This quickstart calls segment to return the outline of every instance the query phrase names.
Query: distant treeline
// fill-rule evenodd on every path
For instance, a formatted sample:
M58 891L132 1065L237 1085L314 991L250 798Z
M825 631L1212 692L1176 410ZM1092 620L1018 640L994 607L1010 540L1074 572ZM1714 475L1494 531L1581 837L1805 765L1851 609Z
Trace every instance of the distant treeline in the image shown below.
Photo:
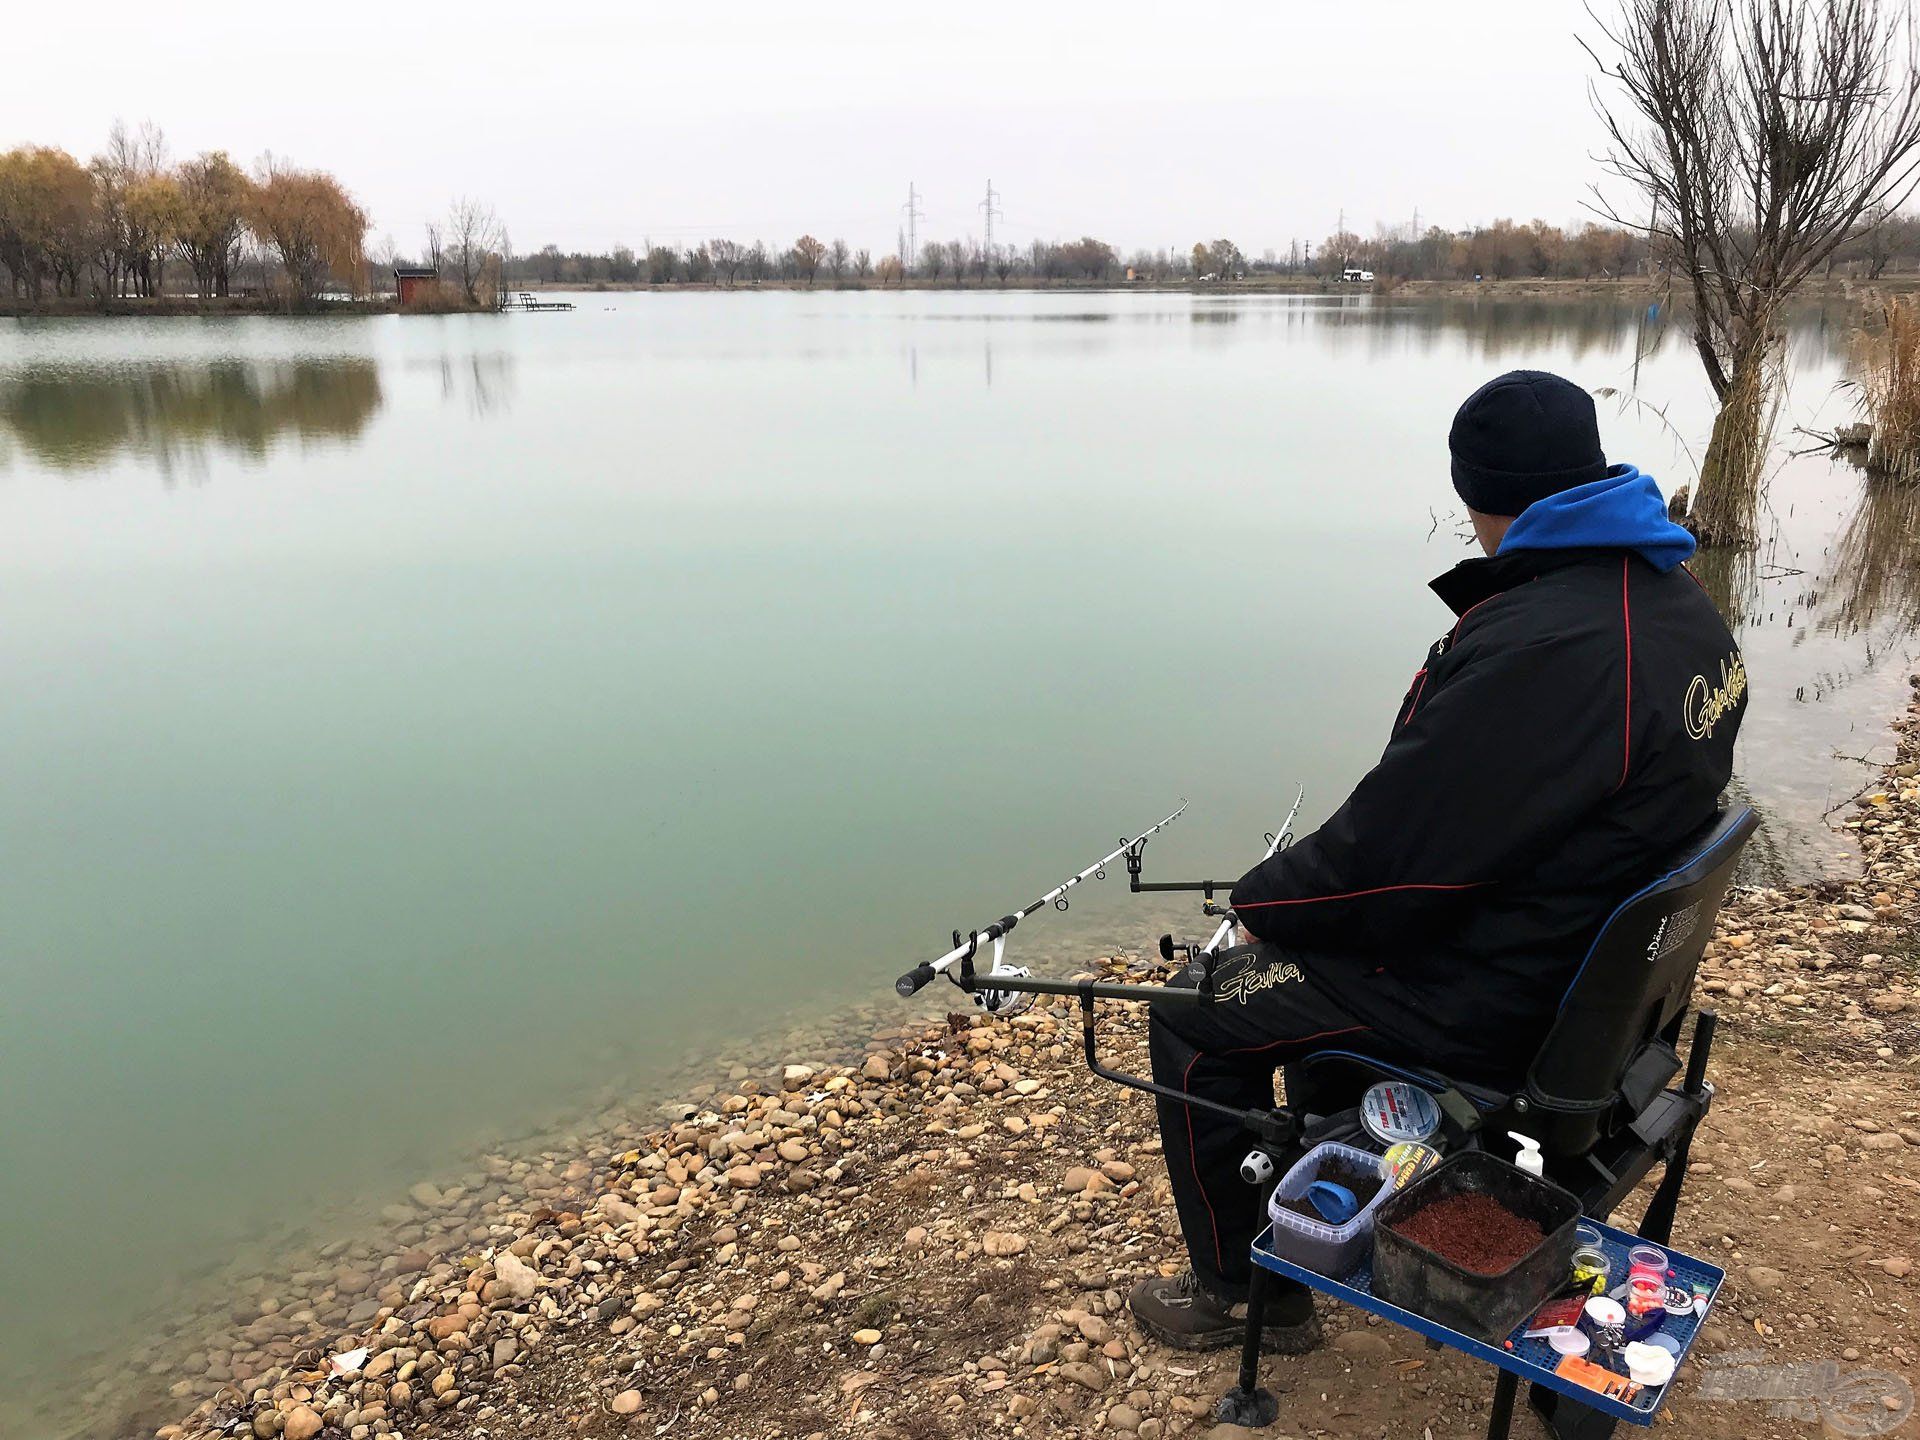
M37 302L47 295L98 298L153 297L167 292L168 266L178 265L200 297L230 296L241 286L304 303L335 287L358 295L363 289L367 216L331 174L296 168L267 155L248 173L219 150L173 163L160 130L148 124L135 132L116 122L104 151L84 164L59 148L31 145L0 152L0 269L14 298Z
M903 245L878 257L839 238L825 243L808 234L787 247L717 238L679 248L659 246L641 252L621 245L606 253L563 250L554 244L507 259L508 281L569 285L615 285L868 284L1106 283L1130 278L1152 282L1227 281L1262 275L1338 278L1345 268L1368 270L1380 278L1418 280L1539 278L1606 279L1654 271L1664 263L1644 233L1592 222L1570 230L1538 220L1524 224L1502 219L1466 231L1380 227L1370 239L1348 232L1252 257L1227 238L1195 243L1190 250L1121 250L1092 236L1068 242L1037 240L1023 246L986 246L971 239L929 242L906 264ZM1920 270L1920 216L1879 216L1838 251L1830 268L1869 279L1896 270Z
M422 259L441 279L413 298L423 308L471 308L492 304L501 283L703 285L1093 284L1120 282L1228 282L1263 275L1335 278L1351 267L1388 281L1540 277L1595 279L1654 272L1666 264L1641 232L1591 222L1573 229L1503 219L1467 230L1378 226L1371 239L1347 232L1252 257L1229 239L1202 240L1187 250L1121 250L1097 237L988 246L969 238L929 242L909 256L905 240L882 254L806 234L787 246L717 237L682 247L564 252L554 243L516 257L500 219L484 203L462 199L426 231ZM400 254L388 237L373 264L366 251L369 218L335 177L266 156L246 171L219 150L174 162L157 127L114 124L104 151L83 164L61 148L27 145L0 152L0 271L14 300L38 305L45 296L106 301L132 297L274 295L293 305L387 290ZM1920 217L1879 215L1864 223L1827 264L1865 278L1920 268Z
M931 242L921 248L915 264L908 268L900 255L853 248L842 238L824 242L809 234L783 248L762 241L708 240L682 248L655 246L643 254L619 245L609 253L567 252L552 244L508 260L508 279L562 284L711 284L727 287L773 281L811 285L819 282L897 284L906 279L954 282L997 280L1103 281L1115 278L1124 267L1113 246L1089 236L1069 243L1037 241L1026 247L994 246L991 251L974 241Z

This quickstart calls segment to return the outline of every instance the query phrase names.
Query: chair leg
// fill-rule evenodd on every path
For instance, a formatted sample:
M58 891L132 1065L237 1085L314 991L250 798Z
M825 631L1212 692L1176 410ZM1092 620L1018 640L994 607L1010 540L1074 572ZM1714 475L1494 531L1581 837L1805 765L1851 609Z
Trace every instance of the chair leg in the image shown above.
M1711 1092L1704 1079L1717 1027L1717 1013L1709 1009L1701 1011L1697 1018L1683 1093L1694 1108L1693 1114L1679 1134L1669 1155L1663 1176L1643 1218L1640 1233L1645 1239L1664 1245L1669 1242L1679 1199L1687 1174L1692 1140L1711 1100Z
M1510 1371L1502 1369L1497 1372L1496 1386L1491 1408L1487 1433L1488 1440L1508 1440L1518 1383L1518 1377Z
M1248 1428L1263 1428L1278 1419L1278 1401L1272 1393L1258 1386L1258 1370L1264 1315L1267 1272L1262 1266L1254 1265L1250 1279L1246 1322L1237 1384L1220 1398L1216 1407L1216 1422Z
M1279 1406L1276 1396L1258 1385L1258 1371L1269 1273L1256 1262L1251 1268L1245 1327L1237 1384L1218 1399L1215 1417L1217 1422L1250 1429L1265 1428L1277 1419ZM1269 1182L1254 1186L1260 1224L1263 1229L1267 1218L1267 1198L1272 1187Z
M1662 1245L1669 1243L1677 1211L1677 1204L1687 1176L1691 1142L1697 1122L1689 1124L1677 1141L1673 1152L1666 1164L1662 1179L1654 1194L1642 1219L1639 1234L1651 1242Z

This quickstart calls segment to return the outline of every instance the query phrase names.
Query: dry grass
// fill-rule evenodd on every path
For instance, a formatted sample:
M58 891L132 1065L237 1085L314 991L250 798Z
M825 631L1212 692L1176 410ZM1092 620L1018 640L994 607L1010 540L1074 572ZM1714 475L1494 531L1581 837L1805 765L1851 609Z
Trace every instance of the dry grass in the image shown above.
M1855 374L1867 419L1872 427L1866 463L1870 473L1905 484L1920 477L1920 300L1902 295L1888 300L1881 308L1878 324L1862 332L1856 343Z
M403 308L403 313L416 314L439 314L469 312L479 308L491 308L491 295L483 293L481 306L469 303L459 282L443 278L419 287L410 303Z
M1730 388L1717 415L1688 518L1689 526L1704 545L1750 546L1754 545L1766 465L1785 388L1783 348L1770 336L1749 361L1733 365Z

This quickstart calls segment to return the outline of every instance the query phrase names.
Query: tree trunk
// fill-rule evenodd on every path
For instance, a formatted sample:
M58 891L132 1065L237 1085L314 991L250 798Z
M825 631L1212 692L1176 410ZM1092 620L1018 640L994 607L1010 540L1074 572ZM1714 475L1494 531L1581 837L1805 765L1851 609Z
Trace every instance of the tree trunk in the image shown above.
M1712 430L1689 515L1689 525L1702 545L1750 546L1755 542L1761 480L1771 435L1772 382L1770 337L1746 342L1733 356L1728 387Z

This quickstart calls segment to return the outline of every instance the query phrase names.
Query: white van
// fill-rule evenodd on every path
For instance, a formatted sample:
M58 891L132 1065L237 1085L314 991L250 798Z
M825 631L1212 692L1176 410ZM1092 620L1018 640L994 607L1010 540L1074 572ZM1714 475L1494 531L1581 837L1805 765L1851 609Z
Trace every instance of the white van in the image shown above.
M1340 277L1342 283L1372 283L1375 278L1373 271L1353 267L1349 267L1344 269Z

